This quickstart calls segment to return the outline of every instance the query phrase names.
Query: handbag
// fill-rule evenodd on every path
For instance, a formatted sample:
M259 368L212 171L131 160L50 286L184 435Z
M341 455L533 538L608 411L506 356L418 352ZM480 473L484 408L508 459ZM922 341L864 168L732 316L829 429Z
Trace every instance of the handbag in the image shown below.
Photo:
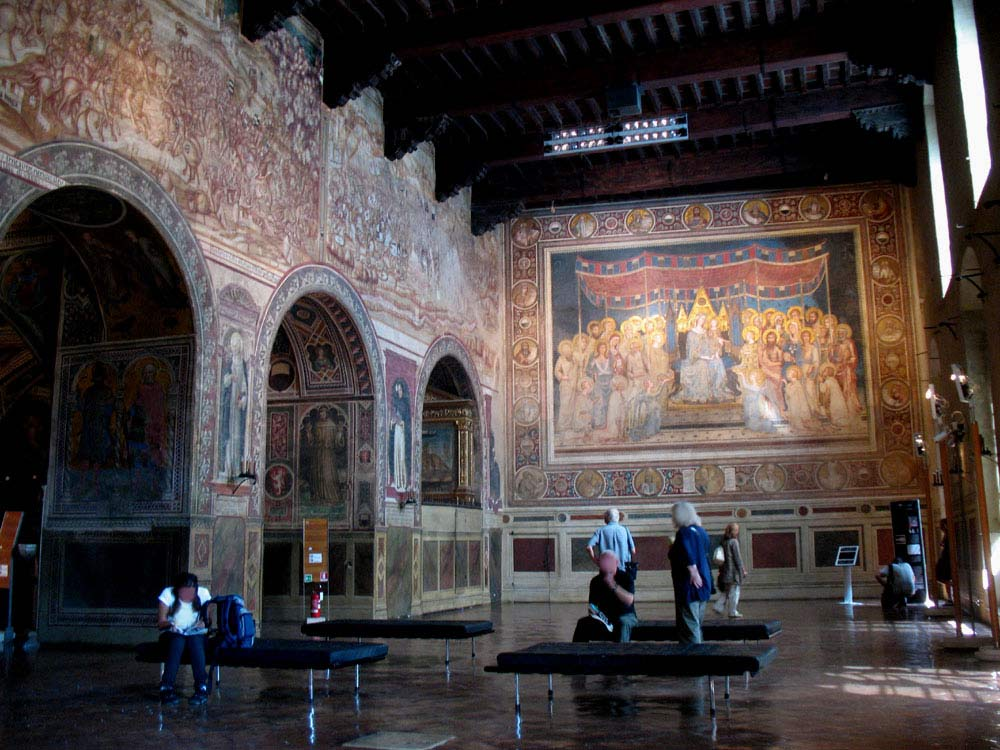
M723 547L720 545L716 546L712 554L712 562L718 566L722 566L725 562L725 553Z
M625 571L634 582L636 579L639 566L638 562L633 560L625 563L624 566Z

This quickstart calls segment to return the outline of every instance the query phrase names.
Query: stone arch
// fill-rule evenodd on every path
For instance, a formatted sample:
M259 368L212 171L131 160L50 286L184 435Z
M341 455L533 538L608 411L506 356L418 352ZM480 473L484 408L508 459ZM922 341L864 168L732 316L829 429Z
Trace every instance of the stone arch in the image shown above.
M489 426L486 422L485 402L478 372L470 355L460 340L450 335L443 335L434 341L428 349L417 377L413 411L415 421L422 419L426 391L431 374L440 361L448 357L455 359L463 368L472 388L479 424L478 437L479 457L478 465L479 477L478 498L482 507L486 507L486 494L488 490L488 470L486 464L488 456ZM413 485L418 489L421 485L421 442L419 438L419 430L415 430L412 448L413 454Z
M262 452L266 444L264 418L267 407L267 389L265 385L271 352L277 332L289 310L296 301L311 294L319 294L331 296L352 318L369 359L375 407L375 421L376 485L374 493L377 525L384 525L384 500L387 459L385 450L387 423L387 400L384 359L375 329L359 294L342 275L331 268L319 265L309 264L294 269L287 274L274 291L267 305L258 329L254 359L252 454L256 466L263 470L265 463ZM258 483L254 490L257 496L257 506L262 508L262 486Z
M193 431L192 455L200 458L193 462L194 481L191 503L193 512L207 512L210 501L207 489L212 467L211 454L215 430L215 375L218 365L218 318L211 278L200 246L185 216L170 196L152 176L129 159L105 147L87 142L59 141L34 146L20 153L17 157L44 172L33 178L34 184L6 175L0 175L0 236L4 236L15 218L39 197L55 189L71 186L85 186L105 191L127 202L143 215L161 235L177 262L183 276L192 305L195 335L195 363L194 382L200 391L197 415L197 427Z

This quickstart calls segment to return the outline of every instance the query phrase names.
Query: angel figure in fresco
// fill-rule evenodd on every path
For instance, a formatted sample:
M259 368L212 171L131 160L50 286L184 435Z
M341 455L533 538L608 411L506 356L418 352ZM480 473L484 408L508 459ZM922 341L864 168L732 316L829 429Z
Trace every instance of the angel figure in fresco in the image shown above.
M778 407L768 396L766 392L766 378L763 371L758 368L752 366L746 369L740 369L738 373L740 387L743 394L743 412L744 424L747 429L757 432L774 432L776 428L776 423L780 418Z

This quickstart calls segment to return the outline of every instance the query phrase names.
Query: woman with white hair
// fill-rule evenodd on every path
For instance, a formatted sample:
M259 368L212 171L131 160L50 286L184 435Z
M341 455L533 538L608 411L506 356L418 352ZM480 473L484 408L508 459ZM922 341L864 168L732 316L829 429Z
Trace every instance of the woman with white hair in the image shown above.
M702 625L705 607L712 594L712 579L709 563L710 540L693 505L687 502L677 502L672 509L673 524L677 532L668 554L675 596L675 609L679 643L702 643Z

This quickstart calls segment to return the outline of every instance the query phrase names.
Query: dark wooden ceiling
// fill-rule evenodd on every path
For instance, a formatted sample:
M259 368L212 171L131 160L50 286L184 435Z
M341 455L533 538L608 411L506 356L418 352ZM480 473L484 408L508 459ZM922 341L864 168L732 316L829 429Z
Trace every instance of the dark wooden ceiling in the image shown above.
M443 200L472 184L473 231L483 232L522 208L715 191L875 179L913 181L915 136L921 131L921 83L930 68L931 33L942 4L933 0L768 0L632 2L597 0L243 0L242 33L253 41L298 14L324 38L324 102L335 108L374 84L383 94L387 157L400 158L427 140L435 144L438 200ZM544 158L542 141L551 130L608 123L607 90L632 83L641 85L642 116L687 112L691 140L597 153Z

